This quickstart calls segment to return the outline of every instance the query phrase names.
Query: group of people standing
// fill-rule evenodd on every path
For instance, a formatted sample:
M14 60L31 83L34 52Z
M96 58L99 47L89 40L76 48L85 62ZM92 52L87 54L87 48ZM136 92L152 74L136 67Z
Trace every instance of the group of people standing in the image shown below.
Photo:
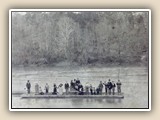
M88 82L84 85L82 85L81 81L78 79L73 79L75 80L71 80L69 84L67 81L64 85L65 92L66 95L70 94L87 95L100 95L104 94L108 95L107 94L111 95L112 93L114 96L115 92L117 86L117 93L120 94L121 92L121 86L122 84L119 79L116 84L115 82L114 84L114 81L111 82L110 78L107 83L105 80L104 84L101 80L98 86L97 87L91 86L93 85L88 83ZM42 89L38 84L37 82L35 85L35 94L39 94L43 95L44 94L48 94L49 92L49 86L47 82L44 89L45 91L44 93ZM53 87L52 95L53 93L53 95L62 94L64 93L63 90L63 85L62 83L57 86L54 82ZM29 80L28 80L26 84L26 86L28 94L30 94L31 84ZM103 94L103 90L105 91Z
M115 92L116 85L117 87L117 93L120 94L121 92L121 86L122 84L119 79L118 81L115 85L114 81L111 82L110 78L107 83L105 80L104 84L101 80L98 86L96 87L92 86L92 84L90 84L87 82L85 86L82 85L79 79L76 80L75 78L74 81L72 79L70 85L70 91L74 90L78 91L79 95L85 95L83 94L90 95L102 95L103 93L103 87L105 90L105 94L109 94L109 95L113 94L114 96ZM69 88L69 87L65 87L66 91L66 94L67 92Z

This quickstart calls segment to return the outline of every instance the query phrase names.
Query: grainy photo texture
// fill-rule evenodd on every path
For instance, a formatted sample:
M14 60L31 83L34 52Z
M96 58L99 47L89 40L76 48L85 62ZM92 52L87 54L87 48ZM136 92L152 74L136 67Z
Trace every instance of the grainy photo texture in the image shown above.
M9 22L10 26L10 85L9 95L10 99L10 110L22 110L26 111L35 110L57 111L60 110L67 111L82 110L93 111L130 110L150 110L150 73L149 75L150 66L150 10L140 9L141 10L120 9L116 10L98 9L53 9L49 10L29 9L12 9L9 14L10 20Z

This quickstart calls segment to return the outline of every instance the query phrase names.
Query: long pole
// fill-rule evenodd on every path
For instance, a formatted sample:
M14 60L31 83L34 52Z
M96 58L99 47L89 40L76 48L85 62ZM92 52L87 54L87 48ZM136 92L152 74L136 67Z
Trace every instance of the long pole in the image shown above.
M120 60L121 62L120 56L121 58L120 53L121 53L120 48L121 47L120 44L120 40L118 38L119 44L119 54L118 52L119 56L119 64L118 75L118 79L119 81L120 73L120 63L121 65ZM123 40L124 38L124 34L127 32L123 32L122 37Z
M119 44L119 49L118 53L119 55L119 64L118 75L118 79L119 81L120 69L120 42L118 38Z

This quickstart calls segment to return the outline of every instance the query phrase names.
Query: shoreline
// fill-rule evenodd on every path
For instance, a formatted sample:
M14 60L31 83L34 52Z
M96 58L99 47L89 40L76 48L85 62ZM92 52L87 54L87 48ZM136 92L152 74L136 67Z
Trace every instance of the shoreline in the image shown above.
M103 67L101 68L108 67L144 67L148 68L148 65L143 64L145 63L139 63L141 62L134 64L128 64L130 63L125 64L127 63L123 64L123 63L119 65L119 63L112 63L108 64L110 63L105 64L101 64L97 63L95 64L79 65L75 63L71 64L73 63L69 63L63 62L64 63L52 64L46 64L38 65L34 64L28 65L12 65L13 70L15 68L51 68L49 67L54 68L64 68L62 67L67 68L84 68L82 67L91 68L99 68Z

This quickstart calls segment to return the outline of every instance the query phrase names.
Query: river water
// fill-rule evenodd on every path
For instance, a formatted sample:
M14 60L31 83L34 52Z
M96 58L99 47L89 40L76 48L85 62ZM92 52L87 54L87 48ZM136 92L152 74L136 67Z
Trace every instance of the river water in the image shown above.
M148 69L145 67L139 67L85 67L26 67L12 68L12 108L148 108ZM30 80L31 84L32 84L31 91L34 92L34 86L37 82L43 89L45 85L47 83L48 83L50 87L49 91L51 92L53 88L53 83L56 83L57 85L61 83L70 82L70 80L75 79L73 78L78 78L80 79L82 84L85 85L88 81L93 86L97 87L100 81L108 81L109 78L113 81L117 82L118 78L118 72L119 74L119 79L121 80L122 84L122 91L124 94L124 99L110 99L112 98L107 99L97 98L93 99L79 98L55 99L23 99L18 95L14 93L26 93L25 85L27 80Z

